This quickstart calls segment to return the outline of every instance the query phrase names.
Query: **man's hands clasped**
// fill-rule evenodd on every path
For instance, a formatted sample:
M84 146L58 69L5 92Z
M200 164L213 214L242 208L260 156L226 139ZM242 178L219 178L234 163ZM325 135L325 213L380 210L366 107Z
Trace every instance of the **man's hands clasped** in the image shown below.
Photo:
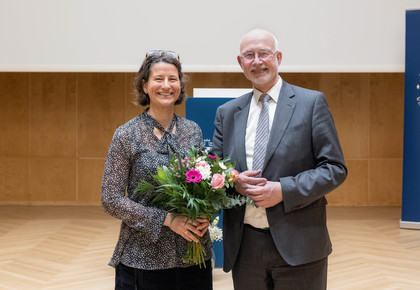
M247 171L240 173L238 177L235 182L235 187L236 191L242 195L246 196L255 202L255 205L265 208L271 207L283 201L283 197L282 190L280 182L267 181L267 179L262 177L256 177L260 174L261 170L256 171Z

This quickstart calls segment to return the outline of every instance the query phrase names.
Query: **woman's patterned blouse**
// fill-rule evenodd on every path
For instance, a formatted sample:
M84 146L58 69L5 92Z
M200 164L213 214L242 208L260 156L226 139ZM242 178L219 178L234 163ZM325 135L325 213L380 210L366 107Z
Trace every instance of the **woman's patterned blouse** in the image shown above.
M104 211L116 218L122 220L119 239L109 265L115 267L120 263L135 268L149 270L164 269L190 266L183 263L182 258L186 251L188 241L174 232L170 228L163 225L167 212L164 210L147 204L148 194L142 195L135 191L139 180L144 180L154 183L150 173L156 174L158 166L169 165L173 152L179 151L182 155L193 146L197 148L203 148L202 132L198 125L194 122L175 115L169 128L160 140L153 132L154 127L159 127L163 131L159 123L145 111L120 127L115 132L106 158L101 193L101 200ZM206 255L206 260L210 259L212 246L208 232L202 237ZM174 134L170 133L174 125L176 130Z

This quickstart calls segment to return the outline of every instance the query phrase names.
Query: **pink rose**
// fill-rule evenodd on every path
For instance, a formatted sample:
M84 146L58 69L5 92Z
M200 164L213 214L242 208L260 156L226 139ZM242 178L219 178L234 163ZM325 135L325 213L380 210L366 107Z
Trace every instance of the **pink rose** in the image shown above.
M224 186L225 178L223 175L219 174L216 173L215 175L214 173L211 183L212 188L217 189L219 189L223 187Z

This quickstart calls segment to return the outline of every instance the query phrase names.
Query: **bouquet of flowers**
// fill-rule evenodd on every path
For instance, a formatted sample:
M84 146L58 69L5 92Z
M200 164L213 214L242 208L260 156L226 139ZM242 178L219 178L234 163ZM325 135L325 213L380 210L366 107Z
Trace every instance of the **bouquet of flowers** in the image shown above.
M236 194L228 194L227 188L233 188L235 179L238 177L238 173L234 168L236 165L227 158L222 160L218 157L192 147L187 153L185 157L182 157L179 152L173 155L169 168L168 166L157 167L157 174L152 176L157 185L144 181L140 181L136 190L144 194L154 190L155 194L150 198L149 203L153 205L164 209L175 214L174 216L187 216L189 222L199 218L205 218L210 220L214 214L220 213L221 209L226 208L231 208L238 205L242 205L247 202L247 198ZM183 263L194 263L199 265L204 264L204 258L205 252L201 242L201 238L199 237L199 243L190 242L186 253L183 258Z

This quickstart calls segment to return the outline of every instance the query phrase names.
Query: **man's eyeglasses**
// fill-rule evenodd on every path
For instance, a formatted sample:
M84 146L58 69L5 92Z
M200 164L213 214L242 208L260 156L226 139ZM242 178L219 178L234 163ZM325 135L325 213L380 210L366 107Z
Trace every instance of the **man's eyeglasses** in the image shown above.
M257 57L262 61L266 61L269 60L270 57L276 53L277 52L274 52L266 50L262 50L256 53L251 51L246 52L240 56L243 59L247 62L251 62L255 60L256 56Z
M176 59L179 60L179 55L178 53L174 51L156 50L152 50L146 53L146 58L150 56L161 56L166 55L171 56L171 57Z

